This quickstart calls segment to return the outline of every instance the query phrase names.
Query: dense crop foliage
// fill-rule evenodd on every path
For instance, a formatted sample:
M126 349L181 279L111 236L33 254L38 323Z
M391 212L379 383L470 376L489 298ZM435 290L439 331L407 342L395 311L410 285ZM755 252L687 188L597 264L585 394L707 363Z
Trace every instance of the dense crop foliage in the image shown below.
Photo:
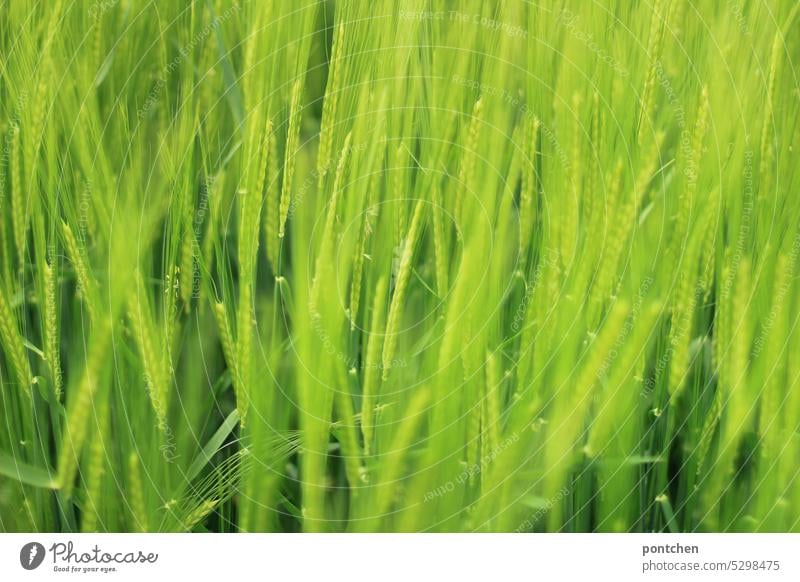
M794 0L677 1L279 0L4 0L0 16L0 531L800 531L800 179L798 174L800 17Z

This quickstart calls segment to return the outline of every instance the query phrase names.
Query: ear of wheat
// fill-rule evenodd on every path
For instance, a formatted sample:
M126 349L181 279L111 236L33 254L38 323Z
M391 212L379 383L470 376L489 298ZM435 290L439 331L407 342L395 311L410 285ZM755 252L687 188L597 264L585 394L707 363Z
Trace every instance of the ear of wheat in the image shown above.
M409 227L402 253L394 291L390 305L386 328L386 337L383 348L382 361L383 368L382 377L385 382L388 378L397 342L397 335L405 300L405 296L411 275L413 257L421 225L424 206L425 202L421 199L416 203L411 223Z

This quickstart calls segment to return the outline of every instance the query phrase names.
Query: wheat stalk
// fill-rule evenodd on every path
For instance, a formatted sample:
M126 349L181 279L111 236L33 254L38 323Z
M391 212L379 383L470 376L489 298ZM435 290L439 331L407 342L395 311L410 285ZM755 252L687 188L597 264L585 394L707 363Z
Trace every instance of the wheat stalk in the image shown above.
M167 377L160 348L157 344L154 331L154 325L149 312L146 297L146 289L140 275L137 271L136 278L136 286L129 296L128 303L128 315L135 341L140 352L145 375L145 380L151 404L157 417L159 426L166 426L168 388Z
M420 199L416 204L411 223L406 237L396 281L395 289L391 300L386 329L386 336L383 348L382 359L383 370L382 375L383 381L387 380L397 344L397 329L400 324L400 319L405 299L405 295L411 275L413 257L422 220L424 200Z
M84 502L87 508L81 523L81 532L88 533L97 531L101 508L104 503L102 489L109 450L110 444L107 440L108 429L109 407L106 401L98 406L97 419L93 436L89 448L87 467L85 475L85 489Z
M663 15L663 0L656 0L652 9L648 38L647 55L650 65L647 71L642 92L641 105L638 128L638 137L640 144L644 138L645 124L650 121L654 102L653 95L655 87L657 67L661 56L664 31L669 24L669 12L666 19Z
M295 166L296 151L298 146L301 112L300 101L302 84L300 78L293 83L290 101L289 122L286 145L285 161L283 171L283 180L280 199L279 212L278 237L282 239L285 234L285 227L291 203L291 197L292 183Z
M45 300L45 354L50 370L51 379L56 400L60 401L62 388L62 375L59 351L58 314L57 303L56 279L55 268L49 263L45 263L44 270L45 288L44 292Z
M94 404L94 397L98 389L101 371L105 362L110 335L111 325L109 321L99 321L91 343L85 368L69 402L68 410L58 458L58 475L57 480L62 493L66 498L70 498L74 485L74 480L88 431L87 421Z
M377 285L373 303L371 329L368 340L365 358L365 366L362 399L361 416L361 427L363 436L365 456L371 454L374 435L374 421L375 407L377 400L377 390L379 385L381 356L380 352L384 338L382 334L385 324L384 319L386 300L387 284L386 277L380 279Z
M278 235L279 213L279 198L280 194L279 181L279 168L277 148L277 138L274 131L270 131L268 138L268 177L265 210L265 236L267 257L273 271L277 276L279 272L280 250L281 239Z
M445 298L448 288L448 273L449 257L446 252L446 246L443 219L444 208L439 188L434 188L432 199L433 228L434 234L434 245L435 267L437 287L437 292L440 298Z
M128 457L128 485L127 489L130 502L132 516L136 531L143 532L148 532L150 529L144 497L143 485L141 476L139 455L133 451Z
M470 189L475 187L475 176L477 161L477 149L481 131L483 105L482 99L478 99L474 104L471 116L466 128L465 141L463 146L464 154L457 184L456 197L454 207L454 215L458 224L461 224L463 219L464 189Z
M314 317L319 316L319 298L322 273L330 268L331 254L335 247L334 239L335 235L334 230L338 207L338 201L340 197L349 155L352 134L348 133L345 138L337 166L332 189L332 195L327 210L325 222L320 243L320 252L315 262L314 278L312 284L309 301Z
M344 35L345 29L342 22L335 29L333 37L328 79L323 102L317 163L318 180L321 188L331 162L331 155L334 131L340 93L342 89L342 68L345 63L343 59L344 45Z
M521 262L526 258L531 244L531 238L535 221L535 204L538 187L536 176L536 165L540 124L538 117L533 117L526 126L527 131L523 131L524 141L523 148L524 152L519 216L520 229L519 240L519 254Z
M20 134L20 129L18 125L14 125L12 129L11 154L11 196L12 218L12 227L19 265L24 265L28 222L28 216L27 199L24 195L24 189L22 181Z
M75 271L78 284L78 292L83 299L89 314L90 321L95 321L96 317L95 306L97 302L94 281L90 274L84 258L82 250L79 246L76 238L68 224L62 222L62 231L67 255Z
M771 184L771 178L770 173L774 155L773 141L770 134L774 127L774 104L780 58L781 53L784 49L784 40L780 31L775 34L772 46L764 110L760 143L759 170L760 181L759 188L759 199L763 200L768 194L767 190Z
M241 392L242 383L236 381L239 377L237 357L237 353L230 326L226 306L221 302L215 302L213 306L213 311L217 325L219 335L224 357L228 367L234 380L233 384L236 395L237 408L240 414L247 409L249 403L246 397L247 395Z
M23 339L19 332L15 317L3 293L0 293L0 339L5 352L11 363L12 368L23 393L30 398L32 394L32 387L33 379L27 354L24 346Z

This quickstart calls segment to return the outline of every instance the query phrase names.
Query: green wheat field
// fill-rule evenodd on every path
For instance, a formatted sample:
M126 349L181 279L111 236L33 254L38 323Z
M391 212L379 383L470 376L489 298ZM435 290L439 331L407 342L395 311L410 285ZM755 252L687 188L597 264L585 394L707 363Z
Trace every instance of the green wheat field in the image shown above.
M3 0L0 4L0 531L277 532L659 532L800 531L800 86L800 4L792 0L506 0L45 0Z

